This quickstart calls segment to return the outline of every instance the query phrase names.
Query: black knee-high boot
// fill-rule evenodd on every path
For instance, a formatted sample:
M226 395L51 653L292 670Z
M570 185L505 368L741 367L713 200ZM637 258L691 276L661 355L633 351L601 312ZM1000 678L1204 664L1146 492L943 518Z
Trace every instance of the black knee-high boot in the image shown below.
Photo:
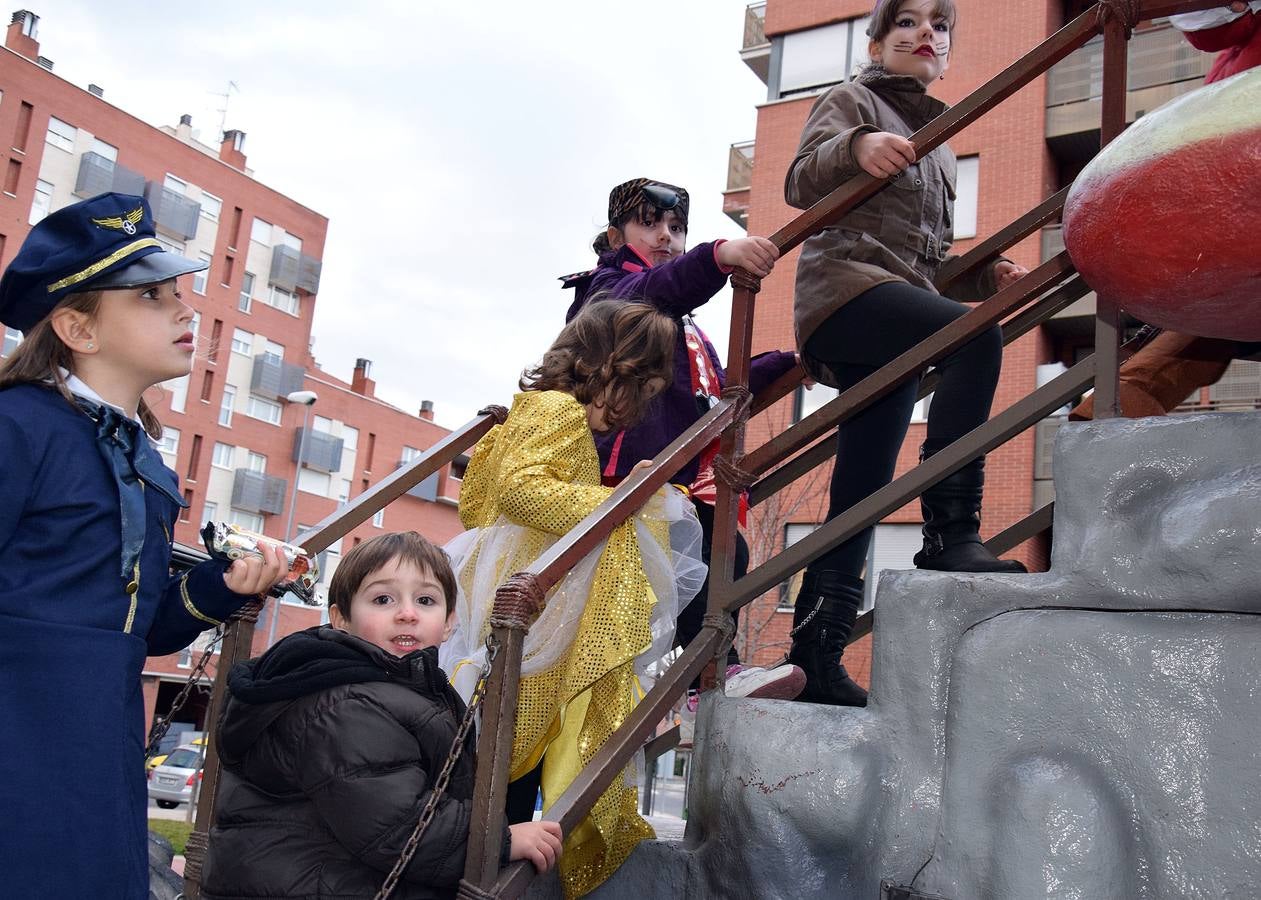
M922 550L912 558L916 568L941 571L968 572L1023 573L1028 571L1020 561L999 559L983 545L979 535L980 514L984 480L984 457L979 457L924 492L921 498L924 543ZM925 447L921 451L921 462L933 453Z
M794 608L794 633L789 661L802 669L806 676L806 687L798 697L799 701L842 706L867 706L867 692L851 679L840 662L863 598L863 582L859 578L828 571L814 573L807 571Z

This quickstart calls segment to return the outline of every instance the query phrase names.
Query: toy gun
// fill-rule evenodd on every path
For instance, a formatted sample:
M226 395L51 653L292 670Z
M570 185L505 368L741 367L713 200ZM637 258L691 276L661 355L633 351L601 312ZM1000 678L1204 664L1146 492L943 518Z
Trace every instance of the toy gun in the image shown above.
M318 605L314 590L319 578L318 560L301 547L243 529L235 524L208 522L200 532L209 556L233 562L248 555L262 556L261 547L269 546L280 550L289 566L289 576L269 590L270 595L278 598L291 591L307 605L312 606Z

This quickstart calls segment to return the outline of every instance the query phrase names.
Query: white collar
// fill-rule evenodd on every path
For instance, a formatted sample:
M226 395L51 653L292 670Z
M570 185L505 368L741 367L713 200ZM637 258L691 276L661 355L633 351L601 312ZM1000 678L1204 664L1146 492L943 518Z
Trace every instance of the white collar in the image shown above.
M126 411L122 408L105 400L99 394L77 375L62 367L57 367L68 389L74 394L94 402L109 406L126 416ZM139 418L133 415L127 417L139 423Z

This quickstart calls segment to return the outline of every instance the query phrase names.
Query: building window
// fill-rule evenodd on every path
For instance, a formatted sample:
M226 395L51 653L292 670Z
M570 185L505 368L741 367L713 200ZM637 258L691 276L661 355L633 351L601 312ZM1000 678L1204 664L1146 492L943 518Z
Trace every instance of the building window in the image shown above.
M52 211L52 202L54 187L52 183L40 179L36 181L34 195L29 217L29 224L33 225L38 223Z
M187 182L167 173L164 178L164 187L171 191L180 195L185 195L187 191Z
M276 363L282 362L284 357L284 346L264 338L264 345L262 353L269 362Z
M302 468L298 472L297 483L298 489L304 492L318 495L324 497L328 497L331 489L331 479L329 474L312 469Z
M218 424L225 427L230 427L232 419L236 390L234 386L225 384L218 419Z
M825 385L817 384L812 388L807 390L804 386L799 386L796 390L794 417L794 422L800 421L819 409L838 396L838 390Z
M185 410L190 376L185 376L167 382L163 385L170 393L170 409L175 412L183 413Z
M203 504L203 510L200 524L203 526L209 522L215 521L217 517L217 504L208 501Z
M76 127L57 118L50 117L46 138L46 142L51 145L67 152L73 152L77 133Z
M231 508L228 517L228 521L246 530L261 534L264 527L264 520L262 515L243 511L235 508Z
M284 233L280 241L283 245L292 249L301 254L303 244L302 240L293 234Z
M352 484L351 479L340 479L340 485L337 499L339 503L345 503L349 500Z
M372 522L373 526L379 528L384 528L384 509L380 509L373 515Z
M857 67L868 62L867 49L868 39L865 32L870 17L864 17L787 34L782 39L777 82L779 96L811 90L846 81Z
M315 431L330 435L333 435L333 423L332 419L318 415L312 417L311 429Z
M179 652L177 663L177 668L187 669L192 667L192 654L193 652L191 647L187 647Z
M957 159L956 198L954 205L953 234L956 239L975 237L977 233L977 217L979 190L979 156L970 156Z
M22 341L23 337L19 329L5 326L3 340L3 347L0 351L0 356L8 357Z
M243 312L248 313L251 311L255 278L254 274L247 271L243 273L242 284L239 297L238 305L238 309Z
M254 217L251 230L251 240L267 247L272 247L273 226L269 223L259 218Z
M796 573L780 585L779 610L793 610L796 598L800 590L804 570ZM792 523L785 526L784 535L784 549L787 549L817 529L820 525L809 523Z
M267 304L294 316L298 316L300 308L298 295L287 291L272 284L270 288Z
M926 422L933 395L929 394L918 400L916 402L913 408L911 422Z
M232 352L247 356L251 355L254 335L249 332L239 328L235 328L233 333L232 344L231 346Z
M170 426L164 426L161 439L157 448L161 453L173 456L177 455L180 436L180 431Z
M359 435L359 430L351 426L342 424L342 436L344 449L352 451L357 450L357 443Z
M186 254L186 247L185 243L178 241L174 241L168 238L161 233L153 235L163 247L168 251L182 256Z
M423 454L422 450L409 446L403 446L401 454L401 462L405 464L409 464L420 458Z
M209 278L209 266L212 261L212 254L205 252L200 252L199 259L207 264L207 268L193 274L192 288L195 293L205 295Z
M874 530L867 561L863 609L872 607L881 572L887 570L914 569L913 557L923 546L922 526L910 524L877 524Z
M247 401L246 414L250 417L264 421L274 425L279 425L281 421L282 406L278 403L250 394Z
M118 148L101 140L98 138L94 138L91 147L91 151L97 155L116 163L117 162Z
M250 471L261 474L264 474L266 470L266 463L267 459L265 455L251 450L247 452L247 467Z
M234 465L235 446L220 442L215 442L212 453L212 465L219 468L228 469L232 469Z
M218 222L222 207L222 200L207 192L203 191L201 196L200 205L200 214L204 217L213 222Z

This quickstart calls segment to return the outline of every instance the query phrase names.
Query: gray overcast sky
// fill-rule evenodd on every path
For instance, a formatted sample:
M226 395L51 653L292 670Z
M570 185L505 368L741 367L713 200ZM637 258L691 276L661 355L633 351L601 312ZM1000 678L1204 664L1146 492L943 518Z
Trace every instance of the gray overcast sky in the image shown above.
M756 106L766 89L739 59L745 0L640 0L636 3L576 2L260 2L171 3L35 0L42 54L54 60L56 73L78 85L101 84L108 101L154 125L173 125L187 112L207 143L217 143L222 95L234 81L225 127L247 131L246 155L256 178L331 219L314 325L314 350L323 369L348 380L355 357L371 358L379 396L414 413L422 399L434 400L438 422L456 427L487 402L507 403L521 369L540 356L561 325L570 294L560 291L557 276L595 264L589 242L604 220L609 187L641 174L683 185L692 193L689 243L743 234L721 211L729 144L754 136ZM726 347L729 290L698 316L722 353Z

